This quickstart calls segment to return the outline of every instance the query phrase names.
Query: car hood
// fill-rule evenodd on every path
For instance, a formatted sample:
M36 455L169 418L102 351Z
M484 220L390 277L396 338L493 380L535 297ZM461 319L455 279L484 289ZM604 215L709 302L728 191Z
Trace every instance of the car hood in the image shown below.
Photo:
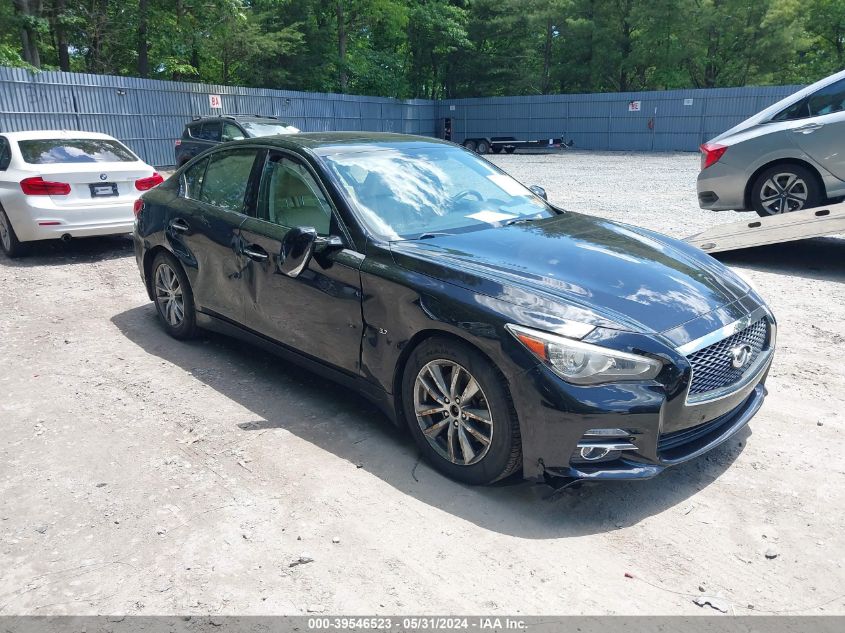
M562 316L572 314L570 307L576 308L577 318L602 326L644 332L662 332L726 305L747 294L751 290L742 280L714 259L687 244L650 231L579 214L568 212L554 218L417 240L390 243L394 261L399 265L445 282L458 285L484 296L534 309L539 305L558 305Z

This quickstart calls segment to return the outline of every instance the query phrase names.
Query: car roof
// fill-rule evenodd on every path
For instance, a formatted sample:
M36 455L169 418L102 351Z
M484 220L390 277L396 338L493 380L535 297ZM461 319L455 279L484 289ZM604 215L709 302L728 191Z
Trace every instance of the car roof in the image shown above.
M220 121L227 120L272 123L277 123L283 125L287 125L284 120L275 116L252 114L222 114L220 115L214 115L198 116L186 125L190 125L208 121Z
M755 114L717 136L713 138L710 142L717 142L732 136L761 123L768 121L772 117L784 109L796 103L808 95L813 93L822 88L832 84L845 78L845 70L844 70L828 76L780 100Z
M322 156L340 153L414 147L450 146L454 144L442 140L423 136L392 133L364 132L354 132L312 132L267 136L230 143L229 145L259 143L265 145L274 145L284 148L298 148L310 150L317 154Z
M11 140L17 141L24 140L65 139L100 139L117 140L113 137L105 134L93 132L73 130L35 130L32 131L4 132L0 131L0 134Z

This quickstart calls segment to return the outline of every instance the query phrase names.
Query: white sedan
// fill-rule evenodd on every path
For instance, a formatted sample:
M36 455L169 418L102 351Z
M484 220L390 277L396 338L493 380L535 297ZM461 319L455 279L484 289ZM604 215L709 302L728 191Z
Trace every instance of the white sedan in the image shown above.
M62 239L130 233L133 228L135 202L141 194L162 182L163 178L119 141L105 134L76 131L30 131L0 133L0 247L10 258L23 254L25 242L48 239Z

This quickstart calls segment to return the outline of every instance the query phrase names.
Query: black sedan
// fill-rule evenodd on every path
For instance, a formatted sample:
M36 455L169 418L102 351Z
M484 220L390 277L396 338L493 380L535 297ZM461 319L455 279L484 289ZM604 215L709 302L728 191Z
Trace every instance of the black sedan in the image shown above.
M144 283L165 330L181 340L205 328L235 335L352 387L376 403L395 424L406 425L433 466L450 477L473 484L489 484L520 470L526 478L558 477L596 479L646 478L716 447L743 427L761 407L775 344L776 321L762 299L740 278L700 250L657 233L562 210L548 203L540 187L527 188L482 158L451 143L400 134L318 133L252 139L226 144L193 159L136 204L135 253Z

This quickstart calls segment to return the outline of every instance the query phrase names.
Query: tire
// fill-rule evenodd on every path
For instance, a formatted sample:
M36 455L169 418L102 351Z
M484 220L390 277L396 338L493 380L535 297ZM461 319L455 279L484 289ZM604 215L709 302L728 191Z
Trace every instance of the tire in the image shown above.
M451 339L436 337L426 340L413 350L404 369L402 388L402 409L412 434L426 460L439 472L459 482L475 485L489 484L508 476L521 467L521 442L519 426L505 379L486 357L468 345ZM451 387L455 370L458 374L457 386ZM458 393L470 399L461 404ZM473 378L477 390L466 396L472 389ZM435 430L426 435L422 428ZM431 411L419 416L418 411Z
M16 258L25 254L27 248L18 239L11 222L2 207L0 207L0 249L10 258Z
M465 148L471 151L476 151L477 146L475 140L469 139L465 140L463 144Z
M160 252L155 256L151 269L151 281L156 309L160 322L169 335L177 339L189 339L195 336L197 331L195 307L191 288L186 275L182 267L174 257L168 253Z
M759 175L752 186L751 201L753 209L762 217L766 217L792 211L818 206L824 202L823 192L816 174L803 166L792 164L780 164L766 169Z
M517 147L505 147L505 152L508 154L512 154L515 152L516 148Z
M485 140L480 140L477 145L477 153L482 155L488 153L490 149L489 143Z
M501 153L502 149L502 147L501 146L497 146L493 145L491 149L494 154L498 154Z

